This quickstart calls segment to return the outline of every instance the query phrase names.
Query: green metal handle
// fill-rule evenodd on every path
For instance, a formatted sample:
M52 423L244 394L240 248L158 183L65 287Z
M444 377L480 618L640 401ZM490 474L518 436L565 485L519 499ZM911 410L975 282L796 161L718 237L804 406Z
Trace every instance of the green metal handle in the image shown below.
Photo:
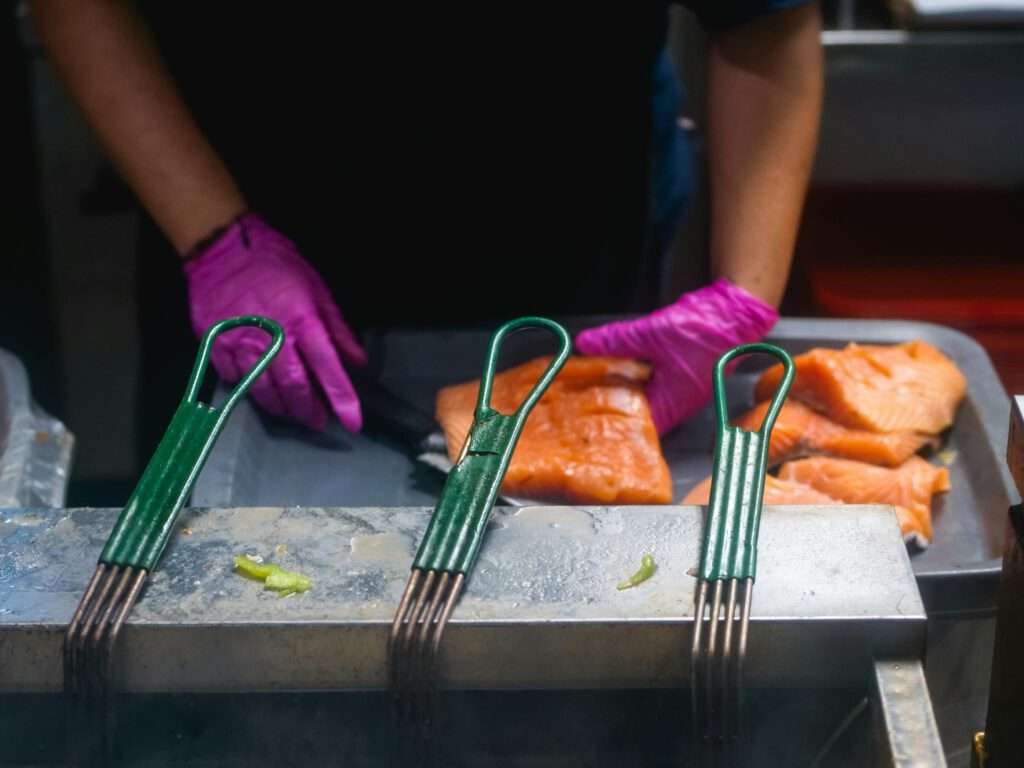
M771 431L787 395L794 375L794 366L788 354L780 348L764 342L736 347L722 356L716 365L713 378L717 426L712 484L699 577L707 581L723 579L754 579L756 572L757 544ZM784 368L784 374L759 430L750 432L729 425L724 380L725 367L737 357L755 353L769 354L780 360Z
M152 571L169 540L177 514L186 501L194 483L226 420L237 403L278 352L283 343L284 333L278 324L264 317L246 316L224 320L211 327L204 335L184 397L131 496L121 513L99 559L101 563L143 568ZM238 383L220 410L197 401L198 392L206 373L213 344L221 333L244 326L261 328L271 336L271 342L256 364Z
M762 423L757 433L763 437L770 433L789 391L795 371L793 362L789 354L779 347L768 343L760 342L737 346L725 353L718 361L715 368L713 384L717 421L717 429L719 434L729 427L724 379L725 369L736 358L752 354L762 353L775 357L783 365L784 374Z
M544 373L514 413L524 419L535 405L570 355L572 347L571 337L565 328L556 322L546 318L529 316L507 322L494 333L490 341L478 395L476 409L478 413L489 411L494 376L501 345L508 334L528 328L543 328L549 330L559 339L560 345L558 354L552 359Z
M240 398L244 397L254 381L259 377L279 351L284 341L284 332L280 325L271 319L260 316L239 316L220 321L209 328L204 334L187 386L183 402L195 403L204 380L215 340L223 333L241 327L256 327L270 335L272 341L257 362L237 383L220 409L224 419L228 416Z
M486 358L478 396L475 417L459 458L449 475L413 564L413 568L466 573L472 567L482 542L484 530L526 419L571 354L571 337L561 325L545 318L525 317L507 323L498 329L492 337ZM560 347L545 371L514 413L505 416L490 406L493 381L500 345L509 333L529 327L548 329L560 340Z

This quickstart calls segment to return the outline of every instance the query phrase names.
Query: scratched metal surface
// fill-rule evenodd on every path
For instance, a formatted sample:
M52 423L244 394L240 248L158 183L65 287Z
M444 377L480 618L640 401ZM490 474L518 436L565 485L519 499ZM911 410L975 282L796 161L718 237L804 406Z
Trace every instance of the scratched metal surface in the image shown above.
M427 518L425 509L238 508L184 511L176 535L129 620L119 652L120 683L129 690L191 690L372 689L384 686L384 640ZM642 687L685 684L694 579L688 572L697 562L703 512L698 507L534 508L496 510L477 565L445 637L441 678L458 688ZM764 514L747 671L750 685L836 685L865 682L871 657L922 657L924 612L893 515L885 507L803 508L775 507ZM8 510L0 512L0 690L54 690L60 687L60 640L116 515L114 510ZM309 593L282 598L231 572L234 554L258 555L311 576L315 585ZM635 571L643 554L650 552L659 566L653 578L633 590L616 591L616 583Z

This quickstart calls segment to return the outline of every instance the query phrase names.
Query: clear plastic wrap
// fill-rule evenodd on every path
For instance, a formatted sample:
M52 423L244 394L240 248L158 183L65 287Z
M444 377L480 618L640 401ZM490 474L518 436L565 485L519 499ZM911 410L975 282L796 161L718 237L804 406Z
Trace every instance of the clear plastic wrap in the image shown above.
M8 352L0 349L0 507L64 507L74 438L61 422L45 413L32 402L27 374L19 360Z

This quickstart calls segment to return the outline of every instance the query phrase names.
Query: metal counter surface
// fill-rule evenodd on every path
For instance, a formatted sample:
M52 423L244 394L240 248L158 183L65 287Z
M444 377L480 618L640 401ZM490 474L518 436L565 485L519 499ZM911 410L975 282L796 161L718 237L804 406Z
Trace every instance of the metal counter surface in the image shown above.
M177 533L129 619L119 647L118 684L128 691L234 691L375 689L383 687L386 634L429 512L424 509L239 508L184 511ZM441 678L451 688L494 689L673 687L686 685L694 578L704 514L699 506L612 508L537 507L495 510L479 561L444 639ZM926 615L890 508L852 507L768 507L764 515L746 675L750 687L833 687L865 685L875 658L923 658ZM61 686L61 639L116 515L116 510L0 510L0 691L55 691ZM312 577L312 591L283 598L232 572L232 557L241 553L260 556ZM617 592L616 583L635 571L644 553L652 553L659 567L654 577L636 588Z

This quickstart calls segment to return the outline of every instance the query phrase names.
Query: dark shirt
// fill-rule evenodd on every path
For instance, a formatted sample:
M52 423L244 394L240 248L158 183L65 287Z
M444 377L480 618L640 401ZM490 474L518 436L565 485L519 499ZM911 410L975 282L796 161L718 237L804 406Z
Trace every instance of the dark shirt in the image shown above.
M646 308L654 299L659 247L652 248L649 221L653 76L666 39L667 2L590 3L418 4L197 3L156 1L142 4L170 68L201 125L233 173L253 208L293 239L329 281L343 311L357 322L415 322L421 324L493 320L510 314L608 312ZM697 3L706 24L734 23L779 2Z
M675 125L679 95L665 51L668 2L462 4L457 10L440 4L348 3L256 3L143 0L141 4L163 55L197 120L240 184L252 207L290 237L327 280L344 315L358 331L370 326L474 325L530 313L561 315L647 310L654 306L665 246L686 192L688 158ZM195 352L180 265L168 243L147 219L140 235L138 271L142 350L139 456L148 457L179 398ZM728 25L794 0L710 0L693 4L705 25Z

